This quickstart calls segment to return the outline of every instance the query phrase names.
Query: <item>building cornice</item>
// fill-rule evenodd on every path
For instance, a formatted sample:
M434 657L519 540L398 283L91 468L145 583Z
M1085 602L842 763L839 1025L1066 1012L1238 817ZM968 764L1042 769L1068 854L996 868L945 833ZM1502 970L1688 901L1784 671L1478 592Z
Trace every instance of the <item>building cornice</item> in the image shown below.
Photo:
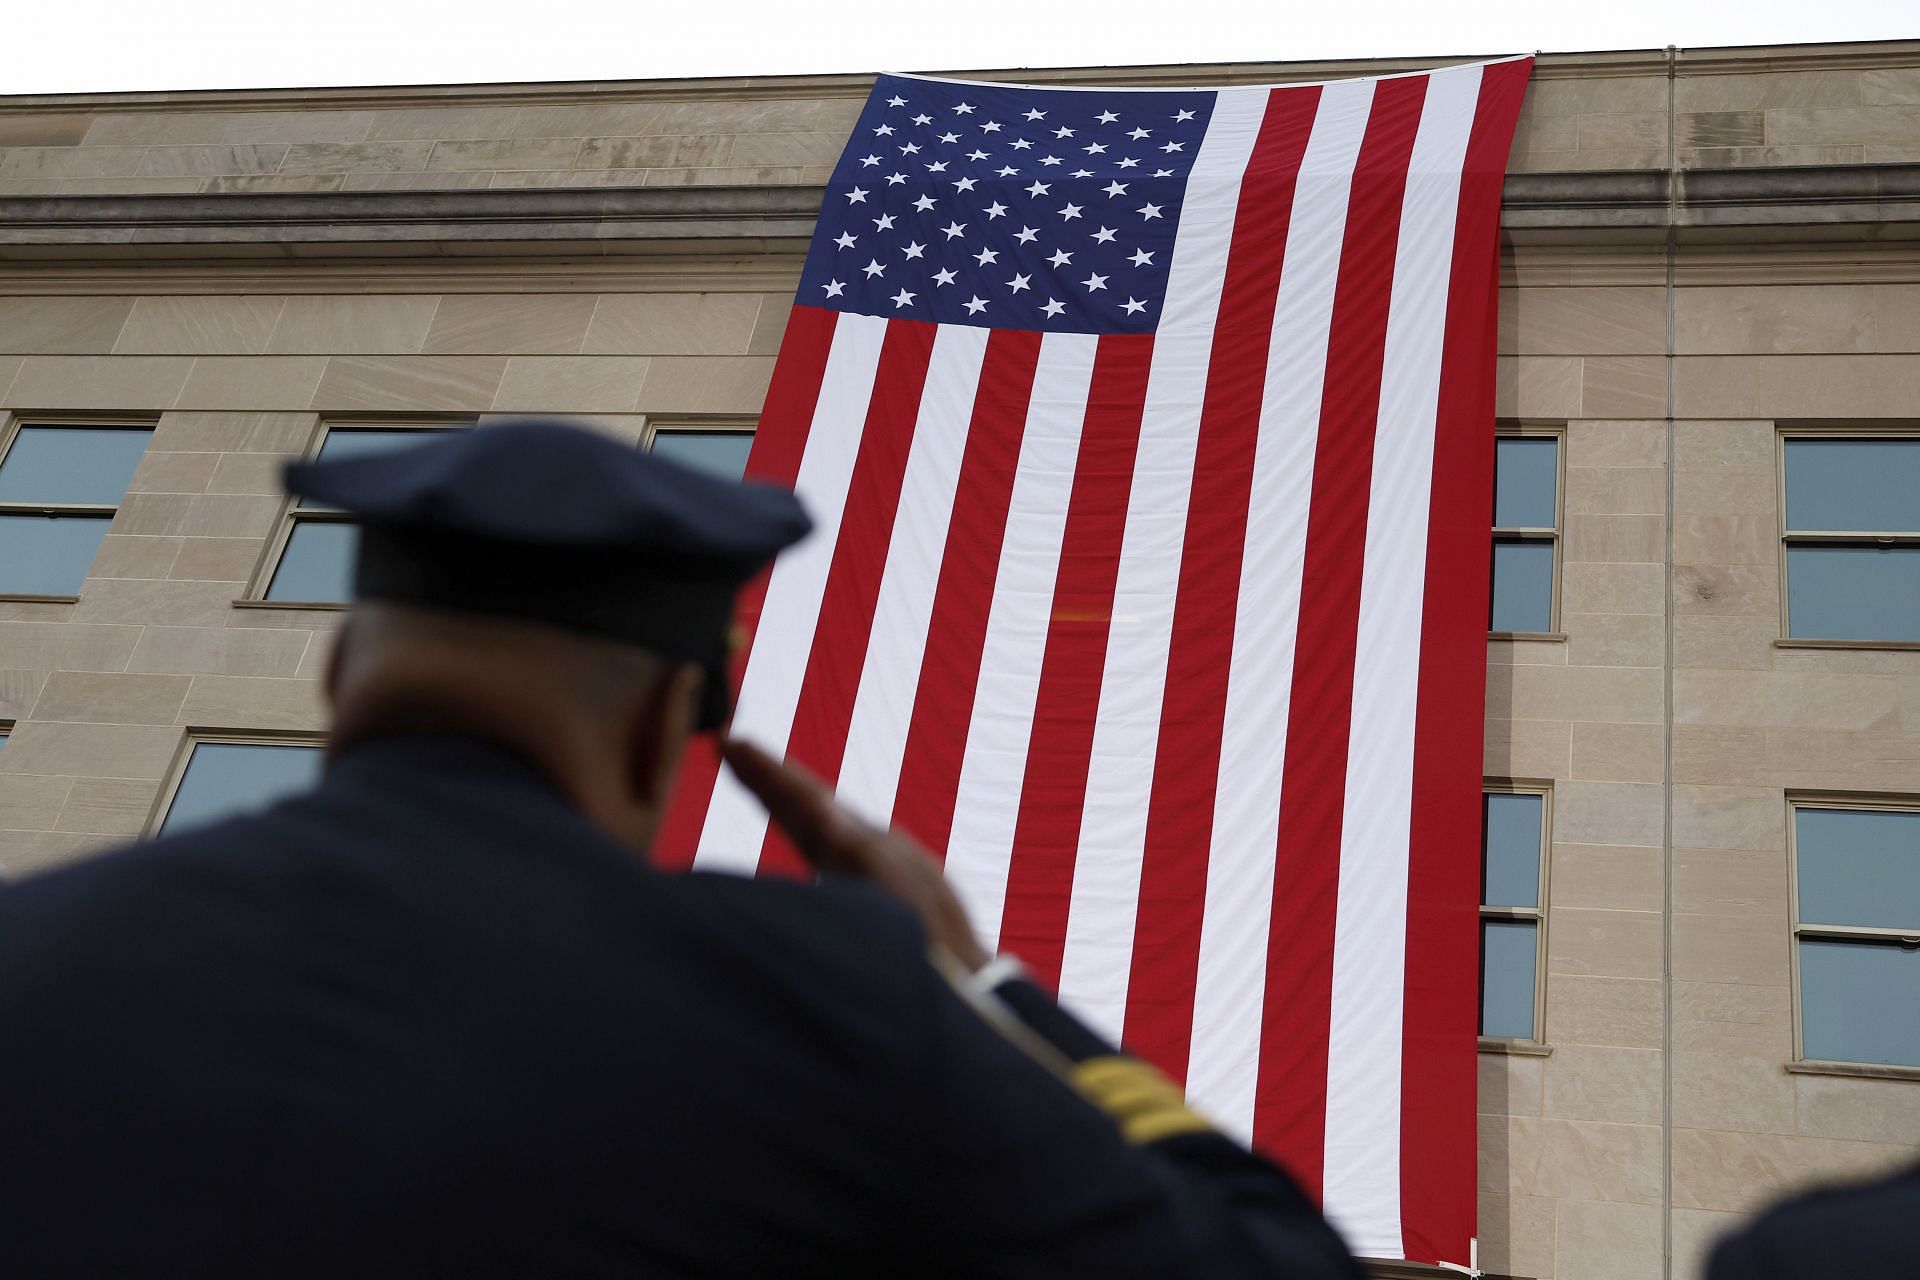
M820 99L864 96L873 82L872 73L821 74L556 82L0 95L0 117L13 113L236 111L502 105L557 105L651 101ZM1422 70L1516 52L1396 58L1086 67L949 70L933 73L960 78L1046 84L1130 87L1209 86L1314 81ZM1863 70L1920 66L1920 40L1819 44L1736 46L1675 50L1672 64L1681 75L1703 75L1820 70ZM1533 77L1544 80L1667 74L1669 54L1664 48L1635 50L1540 53Z

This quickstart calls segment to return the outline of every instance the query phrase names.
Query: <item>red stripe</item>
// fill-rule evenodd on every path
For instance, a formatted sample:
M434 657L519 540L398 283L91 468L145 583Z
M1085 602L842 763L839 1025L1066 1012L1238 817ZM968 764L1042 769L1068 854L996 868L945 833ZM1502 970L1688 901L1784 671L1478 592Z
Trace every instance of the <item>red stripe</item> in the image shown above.
M1248 514L1270 338L1296 182L1321 94L1315 87L1273 91L1241 187L1198 433L1143 856L1124 1036L1131 1048L1183 1081L1187 1072L1214 805Z
M839 313L797 304L791 314L745 470L746 478L791 489L796 481L819 395ZM716 734L698 734L689 741L674 793L652 851L652 862L665 869L684 870L692 865L719 767ZM731 686L738 689L764 603L770 571L762 571L741 590L735 608L735 634L740 639L730 664Z
M1415 735L1403 1029L1401 1181L1403 1252L1409 1260L1465 1262L1476 1227L1475 1131L1480 791L1488 572L1488 512L1491 506L1499 206L1506 156L1529 72L1531 59L1486 68L1467 151L1457 220L1439 395Z
M1333 944L1357 627L1375 429L1381 388L1382 358L1407 170L1427 83L1425 76L1380 81L1354 173L1333 310L1311 497L1285 760L1254 1128L1255 1144L1287 1165L1317 1197L1322 1180Z
M787 745L786 758L802 763L830 784L838 779L921 400L938 325L913 320L892 320L886 327L870 400ZM758 863L759 874L811 874L779 829L769 823Z
M1058 982L1115 589L1153 346L1152 335L1104 335L1098 340L1064 531L1010 861L1000 945L1020 956L1048 988Z
M952 818L1016 470L1042 337L1037 331L993 331L988 340L966 440L892 812L893 822L944 859Z

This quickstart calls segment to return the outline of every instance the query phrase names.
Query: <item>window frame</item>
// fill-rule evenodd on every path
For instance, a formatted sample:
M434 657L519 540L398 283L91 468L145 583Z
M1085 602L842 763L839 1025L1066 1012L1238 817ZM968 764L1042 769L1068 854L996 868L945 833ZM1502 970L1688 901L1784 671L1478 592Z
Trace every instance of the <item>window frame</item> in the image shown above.
M638 445L645 452L651 452L657 437L662 433L688 432L745 434L751 437L758 432L759 415L691 413L687 414L663 415L657 418L650 415L646 418Z
M236 607L282 610L342 611L350 607L350 601L269 600L266 595L296 529L303 523L356 523L351 512L324 506L302 507L299 498L289 493L284 498L273 536L268 539L243 590L241 598L233 602ZM469 429L477 425L476 418L412 418L402 415L381 414L364 416L330 415L318 419L299 460L308 462L317 458L328 437L335 431L430 431Z
M1786 793L1786 842L1789 878L1788 905L1792 1008L1793 1057L1788 1069L1803 1069L1813 1073L1850 1074L1920 1078L1920 1064L1861 1063L1849 1060L1807 1057L1805 1051L1801 959L1801 939L1876 942L1920 946L1920 920L1912 929L1808 923L1801 920L1797 839L1797 813L1802 809L1902 812L1920 815L1920 795L1897 793L1791 790Z
M1484 924L1490 921L1534 922L1536 930L1536 950L1534 968L1533 1034L1529 1037L1478 1036L1481 1051L1542 1054L1549 1052L1544 1034L1550 873L1553 821L1553 783L1551 779L1499 777L1484 777L1482 783L1483 809L1485 796L1492 794L1542 796L1537 901L1533 908L1488 905L1483 899L1479 906L1481 966L1477 974L1477 991L1484 991ZM1485 874L1485 831L1483 819L1481 861L1483 881Z
M136 839L145 841L157 838L183 781L196 748L202 744L270 746L297 746L324 748L327 734L320 730L262 730L204 727L189 727L184 733L171 758L163 781Z
M1527 439L1550 438L1556 441L1556 463L1554 505L1554 525L1550 527L1492 525L1490 530L1489 557L1490 565L1494 546L1503 543L1546 542L1552 549L1552 559L1548 627L1546 631L1487 630L1487 638L1499 640L1565 640L1561 616L1562 575L1565 558L1564 548L1567 454L1567 428L1564 422L1509 421L1498 423L1495 429L1495 480L1498 464L1498 442L1503 439ZM1490 566L1489 589L1489 612L1491 608L1493 585Z
M0 416L0 466L4 466L6 458L23 430L41 427L69 429L145 429L151 434L158 426L158 415L124 414L23 413ZM0 517L24 515L52 517L107 517L111 533L111 521L123 504L127 490L122 491L122 502L107 504L0 502ZM79 594L0 593L0 600L12 602L72 603L79 599Z
M1829 545L1867 547L1906 545L1920 547L1920 532L1874 534L1862 531L1791 530L1788 524L1786 447L1789 440L1908 439L1920 441L1920 421L1902 419L1882 421L1778 421L1775 425L1775 469L1777 522L1779 543L1777 559L1780 631L1776 647L1887 650L1920 650L1920 640L1801 637L1793 636L1789 604L1788 554L1790 547Z

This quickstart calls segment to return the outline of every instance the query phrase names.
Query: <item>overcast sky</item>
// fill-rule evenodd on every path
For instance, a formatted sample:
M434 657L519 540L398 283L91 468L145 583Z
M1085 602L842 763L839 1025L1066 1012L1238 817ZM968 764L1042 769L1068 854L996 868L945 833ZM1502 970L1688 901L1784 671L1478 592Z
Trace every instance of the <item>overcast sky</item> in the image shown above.
M0 26L0 92L16 94L121 90L585 80L835 71L930 71L1010 67L1451 55L1920 37L1920 3L1912 0L1354 0L1241 0L816 0L521 0L17 0Z

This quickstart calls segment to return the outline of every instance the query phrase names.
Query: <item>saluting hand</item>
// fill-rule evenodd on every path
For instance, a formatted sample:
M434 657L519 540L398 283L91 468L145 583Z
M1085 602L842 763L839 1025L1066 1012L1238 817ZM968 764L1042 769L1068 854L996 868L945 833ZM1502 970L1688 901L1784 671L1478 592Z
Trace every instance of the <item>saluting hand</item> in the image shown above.
M782 762L740 739L722 741L721 752L742 783L765 804L773 820L790 838L803 857L818 870L868 879L900 900L916 913L931 942L941 947L970 970L978 970L991 958L978 942L958 898L926 851L907 835L872 827L840 804L825 784L802 767Z

